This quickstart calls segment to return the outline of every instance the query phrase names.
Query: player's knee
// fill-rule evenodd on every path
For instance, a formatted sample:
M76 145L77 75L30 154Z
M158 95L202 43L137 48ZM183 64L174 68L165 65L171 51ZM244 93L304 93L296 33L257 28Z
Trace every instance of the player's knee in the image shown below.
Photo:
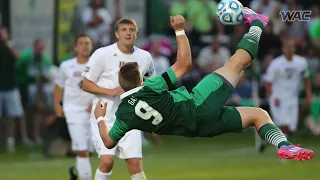
M77 154L79 157L83 157L83 158L91 156L90 155L90 153L89 152L85 150L86 151L78 151Z
M99 168L101 172L106 173L110 172L112 170L114 162L114 160L113 156L101 156L100 159L100 166Z
M256 119L260 121L263 121L265 123L272 123L271 117L270 116L268 112L261 108L257 108L256 111L257 109L257 117Z
M129 171L131 175L137 174L143 171L142 168L142 164L141 159L137 158L130 158L132 159L127 159L126 161L128 168Z

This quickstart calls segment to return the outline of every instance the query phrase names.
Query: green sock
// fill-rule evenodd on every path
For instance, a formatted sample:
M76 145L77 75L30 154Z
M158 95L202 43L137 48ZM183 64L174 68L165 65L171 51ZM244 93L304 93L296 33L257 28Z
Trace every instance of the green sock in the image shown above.
M273 146L277 146L279 148L284 145L290 145L293 143L290 143L282 132L278 127L273 124L265 124L259 129L258 133L260 137L269 143L275 145Z
M256 56L258 52L259 43L260 37L264 28L263 24L258 20L256 20L251 23L251 28L250 26L249 32L244 35L237 48L238 49L242 49L247 51L250 55L253 60Z

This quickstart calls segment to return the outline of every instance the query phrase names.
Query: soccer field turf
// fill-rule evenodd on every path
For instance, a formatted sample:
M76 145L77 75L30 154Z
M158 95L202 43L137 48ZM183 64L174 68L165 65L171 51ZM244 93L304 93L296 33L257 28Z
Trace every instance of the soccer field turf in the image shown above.
M258 154L254 148L254 135L252 131L243 133L224 135L210 139L192 139L173 137L165 137L163 145L150 147L144 149L144 167L148 180L253 180L257 179L262 180L268 180L272 179L283 180L316 180L320 179L320 159L317 153L320 152L319 138L307 138L302 140L301 138L294 138L292 143L300 143L304 146L312 148L315 152L315 157L309 161L300 162L291 160L281 163L277 160L274 147L269 146L264 154ZM68 167L74 163L73 158L47 159L38 158L32 159L27 158L31 150L20 150L16 155L0 153L0 180L68 180ZM128 180L130 179L124 162L117 159L111 180ZM93 174L98 164L97 157L92 158Z

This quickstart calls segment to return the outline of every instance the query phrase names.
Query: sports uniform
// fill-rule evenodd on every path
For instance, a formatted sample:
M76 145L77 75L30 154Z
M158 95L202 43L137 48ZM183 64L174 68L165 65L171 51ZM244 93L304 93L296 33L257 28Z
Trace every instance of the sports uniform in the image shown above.
M189 137L210 137L219 135L223 133L232 132L237 132L242 130L242 123L240 115L235 107L225 107L223 106L233 92L233 86L219 74L211 74L207 76L193 89L191 94L183 87L170 91L175 83L179 82L173 71L170 67L167 72L145 81L143 87L138 87L127 92L120 96L122 101L116 114L117 119L109 134L112 140L117 141L126 134L125 133L133 129L138 129L144 131L161 135L175 135Z
M104 88L112 89L119 86L118 79L118 73L121 66L128 62L136 62L139 64L143 77L147 78L155 76L155 72L151 55L147 52L134 46L134 50L133 54L125 54L120 51L116 43L99 49L94 52L89 61L88 65L82 75L89 80ZM93 140L96 151L99 155L116 155L120 158L124 159L135 158L142 158L142 133L138 130L133 130L129 132L121 139L116 147L112 149L107 149L104 144L100 136L98 126L92 110L90 120L91 118L91 125L93 133ZM103 102L108 102L107 114L105 118L108 126L112 127L115 120L115 113L120 103L120 98L117 97L97 95L93 102L93 110L99 99L102 99Z
M272 93L269 101L272 118L277 126L288 126L290 130L294 132L296 130L298 123L298 99L301 82L302 79L309 77L308 65L306 59L295 54L289 62L284 56L280 56L273 60L268 69L265 78L266 81L272 83ZM280 102L280 106L276 106L275 101L277 98Z
M90 113L86 110L92 102L94 95L83 91L82 86L83 77L81 75L87 64L79 64L76 58L74 58L63 62L60 66L59 80L55 83L63 89L63 109L66 120L68 125L68 129L72 140L72 149L76 151L89 150L93 150L91 138L91 130L89 118L90 118Z

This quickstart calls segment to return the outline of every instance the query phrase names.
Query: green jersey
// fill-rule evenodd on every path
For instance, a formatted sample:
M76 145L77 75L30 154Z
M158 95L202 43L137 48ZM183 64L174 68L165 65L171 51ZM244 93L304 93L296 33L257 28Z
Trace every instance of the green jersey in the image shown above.
M172 86L178 82L177 78L171 68L166 73L156 76L145 81L142 87L135 88L125 93L121 96L121 102L117 111L116 114L117 119L113 127L110 132L110 136L113 140L118 141L123 137L125 133L133 129L138 129L146 132L155 133L161 135L175 135L188 136L192 137L195 136L196 125L194 120L196 115L195 106L189 93L186 88L182 87L172 91L169 91Z
M171 90L178 81L177 77L170 67L164 74L156 76L145 81L144 85L131 90L121 95L121 102L116 113L116 121L109 133L111 139L118 142L127 132L133 129L137 129L143 131L163 135L175 135L187 137L210 137L219 135L228 132L237 132L242 130L242 123L240 114L235 107L224 107L224 105L233 92L233 88L231 84L219 74L210 74L200 81L197 86L193 88L192 93L188 92L185 87L181 87L175 90Z

